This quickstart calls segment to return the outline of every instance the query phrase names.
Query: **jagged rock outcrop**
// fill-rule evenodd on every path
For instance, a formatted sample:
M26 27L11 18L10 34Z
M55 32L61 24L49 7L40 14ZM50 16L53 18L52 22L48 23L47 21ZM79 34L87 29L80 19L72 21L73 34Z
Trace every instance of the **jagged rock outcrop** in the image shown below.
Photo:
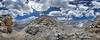
M96 18L95 23L96 21L95 26L95 27L100 28L100 15L97 15Z
M34 19L29 25L25 26L25 28L19 32L12 32L11 34L7 34L1 33L0 35L0 39L3 40L99 40L100 38L99 34L98 36L95 34L90 33L92 34L88 33L90 32L85 32L84 29L80 28L74 28L73 25L61 24L56 21L57 20L50 21L53 19L50 17L42 16L44 17L37 18L34 22ZM41 22L44 21L45 21L46 19L46 22ZM40 21L41 20L43 21ZM55 26L56 25L58 26Z
M23 31L27 32L26 33L34 36L36 40L49 40L48 37L50 35L48 35L50 31L52 32L56 32L54 33L58 32L57 33L62 31L62 28L61 30L59 25L59 27L55 25L58 25L58 22L51 17L47 16L42 16L38 18L27 26Z
M0 15L0 29L2 32L11 33L12 31L12 24L13 26L12 17L8 14L6 15Z
M89 26L92 28L90 28L85 29L89 32L94 33L99 33L100 35L100 15L97 15L95 20L94 23L91 23L93 24Z
M47 26L50 25L56 25L57 24L54 18L49 16L41 16L35 20L34 23L38 24L47 25Z
M28 27L26 31L25 32L33 35L37 34L39 31L39 27Z
M93 35L91 35L82 31L80 31L80 29L77 29L77 28L76 29L69 25L69 26L65 24L65 25L60 25L56 22L52 23L51 20L49 19L49 17L45 17L43 16L43 17L41 17L35 20L35 22L34 21L27 26L27 28L24 29L23 31L25 31L25 33L29 34L29 35L32 35L34 39L34 40L92 40L92 39L94 40L99 38L96 38L96 36ZM48 22L47 23L46 22L45 23L41 21L45 21L45 20L51 22L52 24L50 24ZM55 26L53 24L55 24L60 26ZM75 30L79 30L78 32L75 32ZM55 20L52 20L55 21ZM42 19L41 18L42 18ZM48 25L49 24L49 25ZM92 36L92 37L91 37ZM93 38L94 38L94 39Z
M47 40L96 40L96 38L95 35L82 32L78 32L76 33L65 34L61 33L63 34L54 34L54 33L48 36L50 38ZM94 36L95 38L93 38Z

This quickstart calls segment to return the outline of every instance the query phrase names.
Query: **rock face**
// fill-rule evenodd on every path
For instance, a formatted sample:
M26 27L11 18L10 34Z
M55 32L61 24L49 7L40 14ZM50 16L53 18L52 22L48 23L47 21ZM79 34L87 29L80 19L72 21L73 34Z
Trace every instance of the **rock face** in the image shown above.
M9 33L13 32L12 31L12 26L13 22L12 21L12 17L9 15L1 15L0 18L0 29L2 32L6 32L5 31Z
M36 21L34 23L31 23L27 26L27 28L25 29L25 32L30 35L33 36L34 40L97 40L98 38L97 39L95 35L89 34L82 31L80 31L80 29L75 29L75 28L72 28L72 26L68 26L68 25L61 25L55 22L55 20L51 21L51 19L49 19L49 17L40 17L40 18L36 19ZM60 26L54 26L53 24L55 24ZM52 24L49 24L49 22L52 23ZM75 30L79 30L75 32ZM45 21L45 22L42 22L42 21ZM69 30L70 32L68 32ZM48 22L48 21L50 21Z
M97 28L100 28L100 15L96 16L96 21L95 22L97 23L95 24Z
M31 34L31 35L35 35L39 32L49 31L50 30L55 26L56 27L55 25L57 24L55 20L50 17L46 16L42 16L36 19L36 20L29 24L25 30L25 32Z
M25 32L33 35L37 34L39 31L39 27L28 27L26 31Z
M29 25L25 26L25 28L19 32L13 32L10 34L0 33L0 40L99 40L100 39L100 35L96 36L98 35L90 33L89 32L85 32L84 29L80 28L73 28L73 26L71 25L63 24L59 23L55 20L50 20L53 18L49 17L45 17L47 16L43 17L45 16L41 17L37 19L36 20L31 22ZM41 22L44 21L46 22ZM55 26L56 25L58 26Z
M52 35L54 34L50 35L49 34L49 39L47 40L92 40L90 39L95 40L93 39L92 39L94 35L92 35L85 33L81 33L77 32L79 33L75 33L65 34L60 34Z
M55 25L56 21L51 17L47 16L41 16L35 20L34 23L38 24L47 25Z
M98 15L97 17L96 15L95 23L94 23L91 25L89 25L93 27L87 29L88 32L95 33L99 33L100 35L100 15Z
M27 28L25 29L25 31L27 34L33 35L35 39L34 40L58 40L57 38L59 37L59 39L62 39L59 37L59 35L55 35L58 34L58 32L61 32L63 30L58 27L58 26L54 26L57 25L57 23L56 20L52 19L51 17L48 17L48 16L42 16L42 17L36 19L34 22L31 23L27 26ZM54 34L51 33L52 31ZM57 32L57 33L56 33ZM50 33L50 34L49 33ZM53 38L54 37L54 38Z

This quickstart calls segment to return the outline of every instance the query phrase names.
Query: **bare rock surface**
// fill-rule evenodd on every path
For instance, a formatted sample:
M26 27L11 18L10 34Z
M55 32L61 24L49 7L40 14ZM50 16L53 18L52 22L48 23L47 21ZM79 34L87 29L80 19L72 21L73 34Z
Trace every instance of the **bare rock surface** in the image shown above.
M76 28L72 26L74 25L63 24L59 24L61 23L54 21L56 20L51 21L51 17L49 20L49 17L45 17L45 18L39 20L38 18L37 21L41 21L41 22L37 22L39 23L32 21L34 22L32 22L28 25L24 27L26 28L24 28L18 32L13 31L12 33L7 33L9 34L5 33L0 32L0 40L100 40L100 34L92 33L88 32L83 28ZM42 21L46 20L48 21L46 22L42 22Z

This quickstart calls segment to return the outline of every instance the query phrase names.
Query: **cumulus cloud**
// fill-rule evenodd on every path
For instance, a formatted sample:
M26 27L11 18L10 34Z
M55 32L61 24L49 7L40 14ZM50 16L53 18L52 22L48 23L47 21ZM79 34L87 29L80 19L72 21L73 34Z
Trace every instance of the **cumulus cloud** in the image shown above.
M59 11L52 11L47 15L50 16L64 16L62 15L64 14Z
M86 14L86 16L95 16L94 11L95 10L88 10Z
M100 12L96 12L95 11L96 15L100 15Z
M88 6L85 6L81 4L78 4L78 6L81 12L82 11L86 11L88 8Z
M30 1L28 4L29 6L38 11L46 11L49 7L49 6L45 4L37 3L33 1Z
M0 2L0 8L5 7L3 8L7 8L7 10L0 10L0 15L9 14L11 14L13 18L16 18L18 15L23 16L27 14L29 14L33 12L33 9L27 4L25 4L25 1L27 0L2 0L4 1ZM13 19L13 21L18 21L15 19ZM31 19L29 18L31 17L27 18L25 19ZM34 16L33 18L35 18Z
M13 15L13 18L15 16L12 14L15 14L13 12L6 10L0 10L0 15L4 15L9 14Z
M82 17L84 13L86 17L87 16L96 16L94 13L94 10L91 9L96 8L100 8L100 3L96 1L92 1L92 3L94 6L93 7L89 9L89 7L88 6L84 6L83 4L74 5L69 3L73 1L73 2L76 0L5 0L2 2L0 2L0 7L4 7L8 9L9 10L0 10L0 15L5 14L9 14L9 13L13 15L15 17L18 15L23 16L27 14L25 13L29 13L30 15L31 11L32 13L34 8L35 10L40 12L48 10L49 7L60 7L61 9L61 11L52 11L47 15L50 16L63 16L70 17L74 15L74 16L78 17ZM67 19L71 20L73 18L67 18ZM98 15L100 14L96 12L97 15ZM66 18L62 18L65 19L66 19Z
M92 4L95 6L92 8L100 8L100 2L94 1L92 1Z
M3 7L9 9L7 10L0 10L0 15L7 14L11 14L13 17L14 18L18 15L23 16L28 13L29 14L34 11L33 10L30 6L27 6L29 5L24 3L23 4L24 0L19 0L21 2L18 2L18 0L3 0L5 1L0 2L0 7ZM22 1L23 1L23 2L22 3Z

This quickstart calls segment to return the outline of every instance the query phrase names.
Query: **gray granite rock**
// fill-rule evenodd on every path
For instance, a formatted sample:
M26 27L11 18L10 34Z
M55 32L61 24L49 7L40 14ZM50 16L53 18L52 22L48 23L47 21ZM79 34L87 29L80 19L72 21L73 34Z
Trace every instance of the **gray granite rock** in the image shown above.
M34 35L38 33L39 31L39 27L29 27L24 31L27 33Z

